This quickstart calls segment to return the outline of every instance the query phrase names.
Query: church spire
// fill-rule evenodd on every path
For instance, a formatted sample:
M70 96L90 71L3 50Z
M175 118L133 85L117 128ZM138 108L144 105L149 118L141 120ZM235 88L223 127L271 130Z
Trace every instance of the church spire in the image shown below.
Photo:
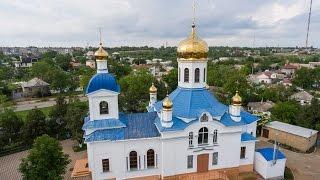
M99 39L100 43L99 48L95 53L94 55L95 55L97 66L97 73L108 73L107 64L107 60L108 54L103 48L102 39L102 35L101 28L99 28Z

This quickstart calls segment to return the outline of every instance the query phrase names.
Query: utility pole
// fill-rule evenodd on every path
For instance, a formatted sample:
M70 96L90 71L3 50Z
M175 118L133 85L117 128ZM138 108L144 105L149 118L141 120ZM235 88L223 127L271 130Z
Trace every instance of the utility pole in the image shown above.
M310 22L311 16L312 4L312 0L310 0L309 14L308 16L307 29L306 42L305 46L307 50L308 47L308 40L309 36Z

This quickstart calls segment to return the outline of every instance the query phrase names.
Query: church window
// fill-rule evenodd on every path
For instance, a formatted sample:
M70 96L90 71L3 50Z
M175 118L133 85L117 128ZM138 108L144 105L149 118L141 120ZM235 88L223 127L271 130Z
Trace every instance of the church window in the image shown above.
M193 132L190 132L189 135L189 147L193 146Z
M99 107L100 105L100 114L108 114L109 113L108 104L106 101L101 101Z
M198 137L198 145L208 144L208 128L204 127L203 127L199 130Z
M186 68L184 70L184 82L189 82L189 70L190 69Z
M246 155L246 147L241 147L240 158L240 159L244 159Z
M211 155L213 155L212 158L212 165L217 165L218 163L218 152L215 152Z
M178 81L180 81L181 71L179 67L178 72Z
M200 70L201 69L197 68L195 70L195 83L198 83L200 80Z
M190 169L188 168L193 168L193 155L189 155L188 157L187 155L187 168Z
M217 141L218 131L216 130L214 130L213 135L213 143L217 143Z
M137 153L136 151L131 151L129 154L130 168L130 170L138 169L138 166Z
M208 120L208 116L205 114L203 114L200 119L202 123L203 122L207 122Z
M147 152L147 167L150 168L155 167L155 154L153 149L149 149Z
M206 82L206 68L204 68L203 79L204 82Z
M110 170L109 163L109 159L102 159L102 166L103 172L109 172Z

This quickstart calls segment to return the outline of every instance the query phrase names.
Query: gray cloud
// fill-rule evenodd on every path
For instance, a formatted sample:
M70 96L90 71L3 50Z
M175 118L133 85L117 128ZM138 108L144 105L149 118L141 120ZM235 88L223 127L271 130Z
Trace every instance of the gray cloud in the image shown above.
M3 25L0 29L0 46L26 46L30 45L41 46L75 46L96 45L98 40L98 28L103 27L104 42L108 46L135 45L146 45L159 46L167 42L171 45L175 45L190 33L192 14L192 0L109 0L95 0L91 1L83 0L25 0L21 1L4 0L0 2L0 21ZM197 5L196 22L199 35L207 41L209 45L251 46L255 34L256 46L290 46L303 45L305 38L306 25L308 6L308 1L296 0L270 0L266 1L256 0L198 0ZM320 45L318 40L320 32L316 30L320 28L320 2L314 1L310 38L310 43L316 46Z

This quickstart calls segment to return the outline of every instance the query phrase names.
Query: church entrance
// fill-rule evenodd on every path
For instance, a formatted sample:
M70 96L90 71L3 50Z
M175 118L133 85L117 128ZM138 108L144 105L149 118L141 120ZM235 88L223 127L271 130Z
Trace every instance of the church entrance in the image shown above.
M209 154L201 154L197 156L197 171L198 173L203 172L207 172L208 170L209 158Z

